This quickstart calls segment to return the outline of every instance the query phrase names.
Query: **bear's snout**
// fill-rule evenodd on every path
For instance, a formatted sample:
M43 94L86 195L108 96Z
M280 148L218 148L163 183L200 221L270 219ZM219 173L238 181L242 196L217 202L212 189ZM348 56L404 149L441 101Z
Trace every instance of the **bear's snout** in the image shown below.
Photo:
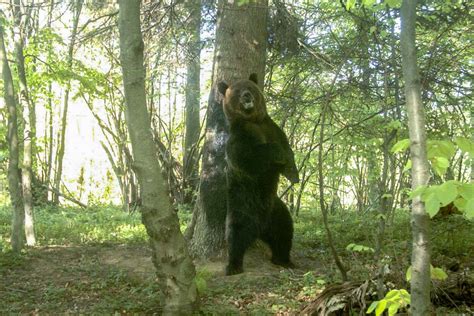
M241 97L241 102L245 110L246 110L250 109L254 107L253 96L250 91L246 90L247 91L242 92Z

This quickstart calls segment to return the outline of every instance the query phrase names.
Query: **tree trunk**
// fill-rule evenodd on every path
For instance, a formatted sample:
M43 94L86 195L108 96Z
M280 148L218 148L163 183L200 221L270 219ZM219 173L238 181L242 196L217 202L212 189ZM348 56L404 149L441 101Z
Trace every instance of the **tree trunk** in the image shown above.
M60 187L62 175L62 168L63 160L65 152L65 140L67 125L67 118L69 101L70 85L69 80L66 85L61 123L60 138L58 144L57 160L54 187L57 192L61 192ZM82 10L83 0L77 0L74 5L73 11L75 10L73 19L73 23L71 35L71 40L68 47L68 55L67 64L70 71L72 69L73 57L79 19ZM55 194L54 197L54 203L59 205L59 195Z
M190 35L188 47L187 73L185 115L186 119L186 123L184 146L183 171L184 203L191 203L198 184L198 172L197 149L200 133L200 120L199 116L200 108L200 57L201 45L200 41L201 21L201 2L198 0L188 2L188 8L190 15L189 24L188 26Z
M35 122L36 118L34 106L30 99L26 77L23 48L24 42L21 17L22 17L20 0L15 0L13 9L14 15L14 33L16 66L19 79L20 95L19 106L23 109L24 131L25 136L23 142L22 186L24 211L24 219L26 242L28 246L34 246L36 242L34 229L33 210L32 179L33 172L32 170L34 155L33 151L36 135ZM29 15L25 15L27 20Z
M17 111L17 105L11 71L8 63L4 40L4 34L3 23L0 23L0 59L2 63L2 74L5 104L8 110L8 131L7 138L9 151L8 174L8 181L11 203L13 208L11 244L14 252L19 253L24 245L24 212L22 200L21 181L19 166L19 145L18 134Z
M332 233L329 226L327 211L327 207L325 201L324 194L323 155L324 148L323 148L322 144L324 144L324 133L326 113L327 113L326 104L322 108L319 141L320 146L318 154L318 177L319 195L319 199L321 211L323 218L323 222L326 232L326 234L331 252L335 262L341 274L342 279L344 282L348 280L347 275L347 268L343 264L337 252L336 248L334 244ZM329 99L326 103L329 104Z
M140 0L119 0L119 8L120 58L122 66L126 109L126 119L131 141L134 159L134 165L141 189L142 203L142 220L149 236L153 255L152 259L156 269L159 283L164 295L164 314L191 314L197 298L196 288L194 283L195 269L187 251L185 241L180 231L178 218L171 206L167 191L166 185L159 167L151 130L151 124L146 105L145 82L145 72L143 62L143 51L144 47L140 27Z
M217 82L224 81L231 83L240 79L247 79L251 73L258 73L260 88L263 88L266 50L268 1L262 0L252 1L248 4L239 6L236 2L221 0L218 4L218 15L216 35L216 46L215 65L212 88L209 96L206 129L206 138L203 150L202 167L200 181L200 195L193 215L195 224L191 233L190 249L193 255L207 258L222 255L224 250L225 242L225 221L227 209L225 167L225 145L228 135L227 127L222 107L222 99L216 88Z
M406 104L407 108L409 133L411 144L410 148L412 163L412 190L427 184L429 180L428 165L426 150L426 137L424 111L421 99L421 87L417 64L415 37L416 6L417 1L404 0L401 9L401 40L402 66L405 85ZM412 202L411 220L413 240L411 290L411 309L413 315L430 315L430 279L429 218L420 197L415 197Z

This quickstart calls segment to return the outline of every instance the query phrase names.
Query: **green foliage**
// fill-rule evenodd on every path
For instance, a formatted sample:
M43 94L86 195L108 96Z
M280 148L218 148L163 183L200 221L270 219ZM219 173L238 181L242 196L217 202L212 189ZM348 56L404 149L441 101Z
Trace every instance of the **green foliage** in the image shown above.
M455 141L458 146L463 152L468 153L471 159L474 158L474 142L471 140L467 138L460 137L456 137L455 140Z
M388 292L382 300L372 302L367 311L367 315L375 311L376 316L382 315L382 313L386 310L388 311L388 315L391 316L395 315L400 308L404 308L410 304L410 294L404 289L399 290L392 290Z
M431 218L435 216L441 207L446 206L452 202L467 218L472 219L474 218L474 183L464 183L454 180L450 180L440 185L420 186L409 195L412 200L415 197L420 196L421 200L425 203L426 210Z
M446 172L450 164L449 161L452 159L456 152L456 148L452 142L447 140L427 140L427 157L430 162L432 167L438 175L443 176ZM400 153L405 151L409 148L410 144L410 139L404 139L399 141L394 145L392 146L391 151L393 153ZM469 140L465 138L456 138L456 142L461 150L469 153L474 148L474 144ZM407 165L404 170L405 171L411 168L411 160Z
M442 269L437 267L436 268L431 265L430 266L430 274L431 280L442 280L440 281L446 280L448 276L447 276L446 272ZM406 280L409 281L411 280L412 274L412 268L411 266L407 269L406 276Z
M142 243L146 241L147 237L144 226L140 222L140 213L129 214L116 207L96 207L85 210L70 208L61 208L47 207L35 209L35 226L37 237L37 241L39 245L45 245L66 244L70 245L87 244L92 244L104 242L129 243L137 242ZM10 210L7 206L0 209L0 235L2 238L9 239L10 233Z
M410 140L408 139L402 139L392 146L391 151L393 153L397 153L406 151L409 148L410 144Z
M373 248L362 245L357 245L359 244L350 243L346 248L346 250L354 252L367 252L374 253L374 249Z

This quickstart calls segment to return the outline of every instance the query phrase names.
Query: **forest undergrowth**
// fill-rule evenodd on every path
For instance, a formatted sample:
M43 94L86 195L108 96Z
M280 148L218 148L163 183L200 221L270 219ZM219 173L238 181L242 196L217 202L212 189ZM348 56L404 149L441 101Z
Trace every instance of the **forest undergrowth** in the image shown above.
M0 314L57 314L70 313L93 314L148 314L159 313L160 300L146 234L138 213L128 214L115 207L98 207L85 210L72 208L44 208L36 210L36 227L39 246L25 250L21 255L13 255L8 249L10 209L5 207L0 209ZM246 256L244 266L245 274L228 277L223 276L224 260L197 262L197 283L200 294L200 313L205 314L294 314L299 312L330 284L340 281L340 276L334 265L327 244L320 214L307 211L301 214L295 221L295 239L292 255L297 268L291 270L278 268L269 262L270 251L262 244L258 243ZM378 266L373 257L376 234L376 218L369 213L359 214L354 212L340 211L330 215L330 224L334 234L337 248L349 270L350 281L362 281L375 278ZM467 277L472 281L474 268L474 224L456 215L433 221L432 233L433 253L433 265L444 269L449 274L468 273ZM383 257L386 285L393 288L408 288L405 276L409 263L411 240L408 212L398 211L385 235ZM474 310L474 301L461 303L435 297L438 315L460 315ZM190 218L190 213L180 213L183 231Z

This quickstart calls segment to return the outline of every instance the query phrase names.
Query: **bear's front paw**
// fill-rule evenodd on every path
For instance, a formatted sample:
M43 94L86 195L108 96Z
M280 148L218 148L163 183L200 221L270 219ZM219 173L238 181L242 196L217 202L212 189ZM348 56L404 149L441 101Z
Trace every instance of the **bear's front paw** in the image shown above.
M285 268L295 268L296 266L289 260L284 260L273 258L271 260L273 264L281 266Z
M234 275L238 274L243 273L243 267L241 266L234 266L228 265L225 270L225 275L230 276L230 275Z

